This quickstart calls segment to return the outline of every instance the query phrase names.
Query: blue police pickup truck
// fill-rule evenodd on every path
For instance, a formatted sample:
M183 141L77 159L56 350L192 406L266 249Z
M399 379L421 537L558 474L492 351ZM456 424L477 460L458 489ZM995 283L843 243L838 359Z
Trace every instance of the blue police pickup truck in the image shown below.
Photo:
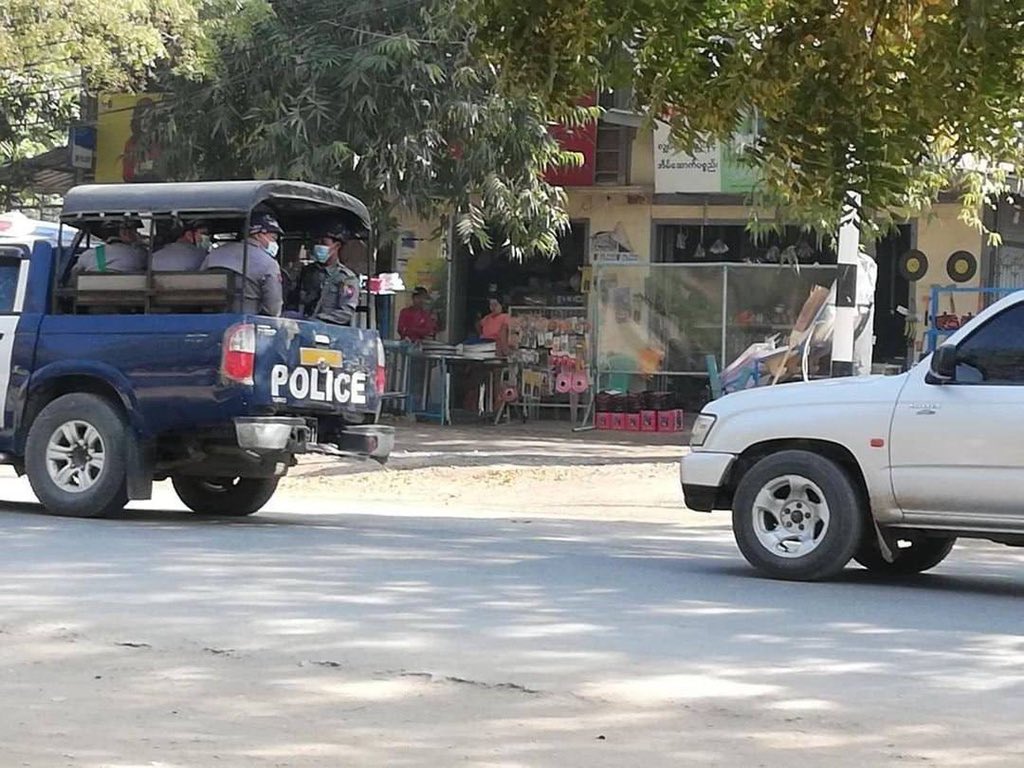
M183 503L199 514L248 516L265 505L299 454L312 453L386 461L394 442L393 429L376 424L385 377L383 347L376 331L285 316L267 316L251 309L250 289L264 280L283 280L271 269L254 281L251 268L273 250L294 257L326 227L342 222L354 233L369 233L367 208L355 198L330 189L295 182L243 181L85 186L68 192L60 222L77 230L72 247L60 247L61 239L0 243L0 461L27 475L37 498L54 514L95 517L120 510L129 500L150 498L154 481L170 479ZM195 268L158 271L151 255L170 244L195 247ZM202 270L204 252L209 243L243 254L236 269ZM269 249L267 236L252 238L254 220L277 222L279 245Z

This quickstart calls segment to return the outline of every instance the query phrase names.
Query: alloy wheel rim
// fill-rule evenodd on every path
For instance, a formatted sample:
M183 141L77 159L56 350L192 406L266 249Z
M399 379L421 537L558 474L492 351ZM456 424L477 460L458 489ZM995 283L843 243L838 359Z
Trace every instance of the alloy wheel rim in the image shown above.
M824 494L816 483L800 475L789 474L772 479L764 485L755 497L752 511L754 532L760 545L773 555L787 559L796 559L807 556L818 548L824 539L830 523L830 510Z

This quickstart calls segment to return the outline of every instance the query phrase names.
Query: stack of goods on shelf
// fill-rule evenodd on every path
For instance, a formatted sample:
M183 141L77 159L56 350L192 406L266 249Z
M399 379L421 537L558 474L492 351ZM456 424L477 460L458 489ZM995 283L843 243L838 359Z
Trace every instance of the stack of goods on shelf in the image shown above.
M472 360L483 360L494 359L497 357L496 348L496 343L492 341L490 342L482 342L458 345L457 350L462 357Z
M595 428L603 430L638 431L643 432L681 432L684 428L684 419L683 410L678 407L675 395L670 392L657 392L625 393L610 391L597 393L595 397Z
M420 347L423 354L427 355L448 356L456 354L456 347L442 342L427 339L421 342Z

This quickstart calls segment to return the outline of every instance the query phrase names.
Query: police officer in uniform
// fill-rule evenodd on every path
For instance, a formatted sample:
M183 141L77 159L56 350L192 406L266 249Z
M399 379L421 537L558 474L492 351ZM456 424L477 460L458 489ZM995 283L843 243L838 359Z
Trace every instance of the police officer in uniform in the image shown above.
M117 227L116 234L106 239L103 245L88 249L80 255L72 270L73 275L85 272L100 272L99 248L103 249L105 271L115 273L140 272L146 271L146 249L141 243L138 228L142 223L136 219L124 219Z
M299 306L304 316L339 325L350 325L358 305L360 284L359 276L341 262L341 252L347 242L356 238L345 225L332 225L322 236L319 243L313 247L313 263L304 266L299 279Z
M283 292L281 268L276 259L279 249L278 237L284 232L275 218L268 213L259 213L252 216L247 242L235 242L213 249L207 256L202 265L202 270L229 271L243 276L244 296L240 310L244 312L279 317L283 306ZM244 251L247 245L248 256L247 267L243 275Z
M177 240L161 248L154 252L152 262L154 271L199 271L210 249L209 223L203 220L194 220L185 223Z

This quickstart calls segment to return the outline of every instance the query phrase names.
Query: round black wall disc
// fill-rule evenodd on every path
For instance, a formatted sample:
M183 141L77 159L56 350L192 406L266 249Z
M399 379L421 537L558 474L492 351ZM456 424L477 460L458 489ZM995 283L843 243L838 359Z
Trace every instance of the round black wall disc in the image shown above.
M900 274L907 280L913 282L918 280L924 277L928 270L928 260L925 254L921 250L913 249L900 256L898 267Z
M951 254L947 262L946 268L949 276L952 280L958 283L966 282L972 279L975 275L977 271L977 260L974 255L967 251L960 250Z

